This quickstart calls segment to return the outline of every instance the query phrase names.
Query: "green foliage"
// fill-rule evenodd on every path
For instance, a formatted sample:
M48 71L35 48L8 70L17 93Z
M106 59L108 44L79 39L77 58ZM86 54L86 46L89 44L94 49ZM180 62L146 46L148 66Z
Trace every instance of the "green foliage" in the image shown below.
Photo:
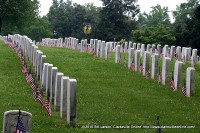
M0 34L2 31L2 34L12 33L14 32L23 33L23 28L30 24L38 14L38 8L39 2L36 0L22 0L18 1L14 0L0 0Z
M173 25L174 29L174 33L176 38L176 42L175 45L180 46L189 46L190 39L193 35L191 33L191 27L190 23L191 19L193 19L195 9L196 9L199 4L199 0L188 0L188 2L186 3L181 3L179 7L178 5L176 11L173 12L173 15L175 19L175 21Z
M132 40L135 42L147 44L157 44L166 45L164 44L172 45L175 41L175 37L173 36L173 32L170 28L163 25L160 25L152 27L147 27L143 29L139 30L136 30L132 31Z
M199 49L198 50L198 54L200 54L200 4L196 9L194 13L194 17L190 20L189 24L191 27L191 34L190 32L191 37L189 43L189 45L193 48Z
M28 37L29 37L33 40L37 41L41 41L43 37L44 38L51 38L52 36L52 29L50 24L48 20L47 19L38 17L39 18L36 18L34 22L29 26L31 27L25 28L25 31L24 31Z
M162 132L178 133L189 132L200 132L199 126L200 122L198 115L200 106L199 102L200 98L200 93L195 93L195 96L189 98L183 97L180 90L175 92L170 89L169 85L162 85L156 81L150 79L148 80L138 72L133 72L123 66L123 64L119 65L114 63L114 53L111 53L111 58L107 61L94 57L87 53L82 53L73 50L55 47L39 47L47 57L47 62L51 63L67 76L77 79L78 92L77 95L77 102L78 128L69 128L66 124L66 118L60 119L60 112L56 112L51 105L53 116L48 117L47 112L42 109L39 103L34 101L31 86L25 82L25 78L21 71L21 65L17 56L8 46L0 42L0 57L5 57L0 59L0 70L0 92L1 96L0 109L0 113L2 114L6 111L20 109L32 113L32 133L47 133L82 132L106 132L113 133L120 132L124 133L131 132L142 133L146 132L150 133L154 133L158 130L152 128L126 129L85 129L80 127L90 125L109 126L114 127L115 125L122 126L156 126L157 122L156 120L157 116L160 116L160 124L164 126L195 126L195 128L181 128L177 129L163 128ZM200 69L199 64L197 64L195 76L195 92L199 92ZM183 77L185 77L186 69L189 65L183 64ZM175 61L171 61L170 66L170 74L173 69ZM0 116L0 125L3 125L3 115ZM159 62L159 66L161 66L162 61L160 58ZM1 132L3 126L0 126Z
M92 27L92 33L91 37L93 37L96 33L96 26L99 20L98 21L99 11L101 9L96 7L92 4L87 4L84 6L77 4L76 3L72 4L72 1L69 0L66 2L61 1L53 0L53 3L47 16L49 18L48 19L52 25L53 29L55 29L58 31L59 37L73 36L80 39L85 37L85 35L83 31L83 26L84 28L85 23L90 23Z
M159 5L157 5L152 7L151 6L152 10L148 13L150 14L145 13L145 12L141 14L141 13L139 14L138 19L139 24L139 28L142 28L147 26L149 27L151 26L164 25L168 27L170 27L171 26L170 19L168 14L169 10L168 12L168 7L163 7L163 8Z
M115 39L119 41L121 38L130 39L131 35L131 30L135 29L136 26L134 18L137 13L139 13L139 8L136 4L136 0L102 0L104 6L101 11L100 14L100 19L98 27L99 31L98 38L101 39L108 41ZM128 14L130 16L128 16L124 14Z

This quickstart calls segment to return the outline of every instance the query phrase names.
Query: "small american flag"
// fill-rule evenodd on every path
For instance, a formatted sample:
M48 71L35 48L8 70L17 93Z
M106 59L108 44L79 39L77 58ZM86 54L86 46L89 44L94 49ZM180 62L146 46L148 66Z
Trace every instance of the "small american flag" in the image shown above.
M185 97L186 95L186 84L184 84L184 86L182 88L182 93Z
M50 105L49 98L47 98L45 102L45 108L49 116L53 115L52 114Z
M37 99L37 101L38 99L42 107L45 107L45 102L41 94L39 92Z
M32 83L33 82L33 78L31 73L29 73L28 75L27 73L26 80L28 83Z
M25 73L27 72L27 69L25 65L23 65L22 68L22 72Z
M175 85L173 75L172 73L172 78L170 82L170 86L172 90L175 90Z
M35 102L36 101L37 101L38 94L38 90L34 83L32 83L32 90Z
M150 72L151 71L147 70L146 74L146 78L147 80L150 76Z
M134 66L135 68L134 63L133 64L132 62L130 67L133 72L134 70Z
M14 133L26 133L26 130L20 117L21 116L18 116L17 127L16 128L16 132Z
M142 74L143 68L142 63L139 68L139 70Z

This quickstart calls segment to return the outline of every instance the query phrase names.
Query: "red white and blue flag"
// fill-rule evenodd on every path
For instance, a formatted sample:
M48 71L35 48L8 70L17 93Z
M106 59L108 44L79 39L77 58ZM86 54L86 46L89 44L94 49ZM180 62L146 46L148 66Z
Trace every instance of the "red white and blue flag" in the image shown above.
M53 115L52 114L50 104L49 98L47 98L45 102L45 108L49 116Z
M173 76L173 73L172 76L170 83L170 86L172 90L175 90L175 84Z
M16 132L14 133L26 133L26 130L20 117L19 115L18 120L16 130Z

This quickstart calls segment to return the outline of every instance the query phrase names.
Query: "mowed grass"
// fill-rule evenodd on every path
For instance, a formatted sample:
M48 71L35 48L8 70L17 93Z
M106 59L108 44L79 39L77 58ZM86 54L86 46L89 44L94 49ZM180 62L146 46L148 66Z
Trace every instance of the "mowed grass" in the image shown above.
M61 119L59 116L59 112L55 112L52 107L53 114L52 117L48 117L46 112L42 110L38 102L34 102L30 85L25 82L25 78L21 71L21 66L17 56L7 45L0 43L0 62L1 64L0 79L1 109L0 123L2 126L3 118L3 112L14 109L20 109L25 110L33 114L32 132L35 133L39 132L44 133L49 132L53 133L56 132L60 133L67 132L141 132L155 133L158 129L112 129L83 129L82 126L90 125L107 126L156 126L157 124L156 117L160 116L160 125L167 126L195 126L195 129L162 129L163 132L185 133L192 132L200 132L199 126L200 122L199 118L200 114L200 107L199 103L200 97L199 90L199 64L196 68L195 78L196 84L196 93L194 97L189 98L183 97L180 91L176 92L172 92L169 86L170 85L164 86L155 81L150 79L146 80L140 73L131 71L122 64L120 65L114 63L114 54L111 54L111 59L108 61L95 57L88 53L81 53L77 51L61 48L53 47L39 47L47 57L46 62L51 63L56 67L58 67L58 72L63 72L65 76L77 79L78 84L77 103L78 127L77 129L69 128L66 124L66 119ZM183 74L185 73L186 65L183 66ZM173 61L171 64L171 72L173 69Z
M131 125L138 125L136 126L145 125L150 126L157 125L156 117L160 115L160 124L167 126L195 126L195 129L162 129L163 131L170 132L200 132L199 128L200 122L199 118L200 114L200 110L199 99L200 101L199 88L199 63L196 68L196 93L194 97L189 98L183 97L181 91L173 92L168 85L164 86L153 80L147 80L140 73L131 71L122 64L120 65L114 63L114 52L111 56L111 59L108 61L95 57L88 53L82 53L78 51L55 47L39 47L47 56L47 61L45 62L51 63L58 68L59 72L63 72L65 76L77 79L78 83L78 107L77 111L78 115L78 126L89 125L124 125L122 126ZM128 129L120 130L112 129L101 130L97 129L94 131L111 131L115 132L119 131L144 132L155 132L157 129ZM190 65L183 65L183 81L185 78L186 68ZM173 65L175 61L171 62L171 71L173 71ZM160 59L160 67L162 61ZM94 130L88 130L93 132ZM127 58L126 54L125 58Z

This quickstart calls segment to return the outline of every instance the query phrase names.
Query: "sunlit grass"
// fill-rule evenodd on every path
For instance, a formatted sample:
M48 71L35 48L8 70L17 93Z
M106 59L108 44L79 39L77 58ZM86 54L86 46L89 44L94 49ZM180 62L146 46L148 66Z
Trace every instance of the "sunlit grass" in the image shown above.
M91 54L62 48L52 47L39 47L47 57L46 62L50 63L57 67L59 72L63 72L65 76L77 79L78 85L77 105L78 123L78 129L73 129L66 126L66 119L61 119L59 116L59 112L55 112L52 107L53 117L48 117L46 112L40 108L39 103L34 102L31 91L30 85L25 82L24 76L21 72L21 66L16 54L7 46L3 44L0 44L0 55L4 58L0 58L1 67L0 76L0 87L1 101L6 101L1 103L1 115L5 111L13 109L20 109L33 113L33 119L32 132L39 132L43 133L50 132L57 132L61 133L66 132L142 132L156 132L156 129L83 129L82 126L90 125L109 126L119 125L126 126L130 125L139 126L156 126L157 124L156 118L160 115L160 124L165 126L180 125L188 126L189 125L196 126L196 129L162 129L162 131L167 132L181 133L184 132L199 132L198 124L200 126L199 114L200 116L200 107L199 102L200 98L199 91L199 65L197 66L195 75L196 77L196 93L194 97L188 98L182 96L181 91L176 92L172 92L169 86L170 85L164 86L155 81L150 79L146 80L144 76L138 72L133 72L123 65L123 59L121 64L114 64L114 53L111 54L110 60L106 61L97 57L93 57ZM183 66L183 74L185 74L186 69L186 65ZM171 67L170 71L173 71L173 66L174 62L171 62ZM160 65L161 67L161 60L159 60ZM124 58L128 58L127 54ZM1 117L3 121L3 114Z

